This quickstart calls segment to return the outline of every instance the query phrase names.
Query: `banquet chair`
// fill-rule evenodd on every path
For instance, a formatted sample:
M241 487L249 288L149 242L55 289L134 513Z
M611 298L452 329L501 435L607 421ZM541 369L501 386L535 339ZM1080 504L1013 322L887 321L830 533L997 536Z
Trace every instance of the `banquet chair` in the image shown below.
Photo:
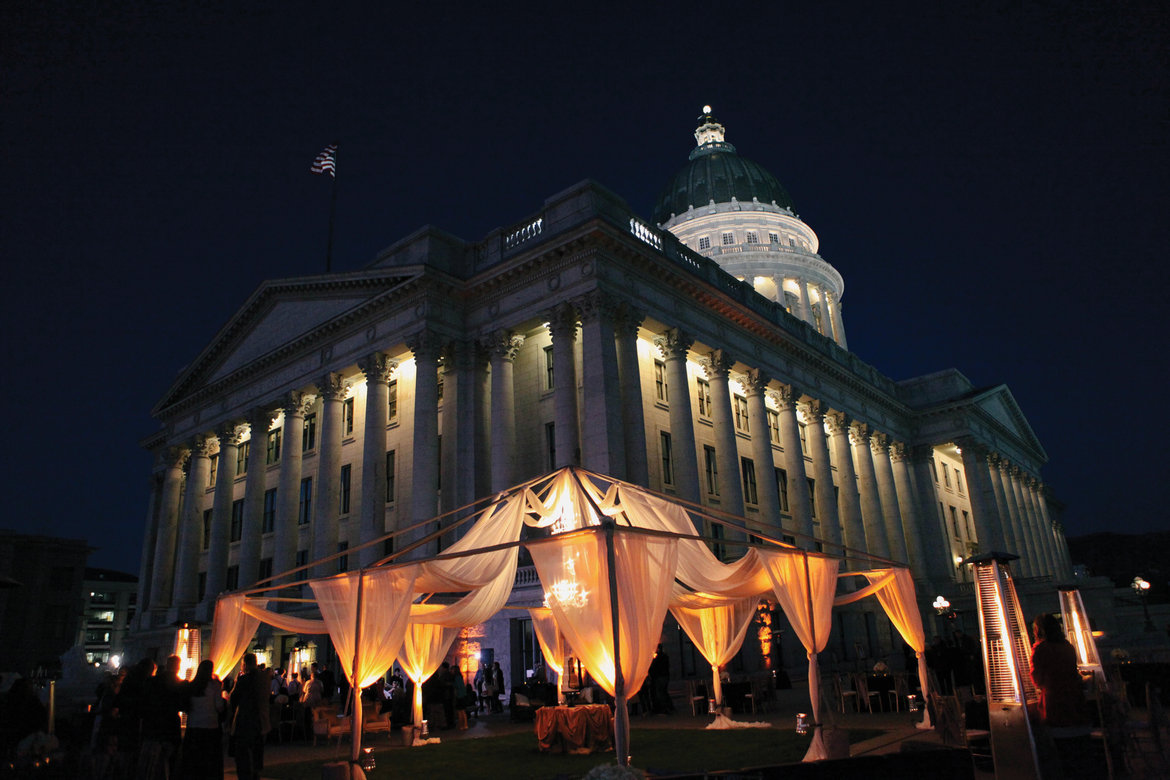
M833 674L831 680L832 690L840 708L841 713L845 713L845 704L847 700L851 700L855 711L860 712L860 708L858 692L849 685L849 678L840 674Z
M698 716L707 714L707 697L698 693L697 686L697 680L686 680L687 688L687 695L692 711L692 716Z
M888 692L895 711L900 712L902 704L907 703L910 693L906 672L894 673L894 688Z
M864 702L867 710L871 713L875 712L874 706L874 700L878 699L880 705L880 693L869 690L867 673L859 672L853 675L854 688L858 695L858 702Z
M763 712L767 710L769 706L766 689L759 678L753 677L749 679L750 689L748 693L744 696L745 702L750 708L752 713Z
M285 732L287 728L289 741L294 739L299 731L301 739L305 738L305 720L301 706L290 704L284 704L281 708L278 729L278 738L282 743L285 738Z

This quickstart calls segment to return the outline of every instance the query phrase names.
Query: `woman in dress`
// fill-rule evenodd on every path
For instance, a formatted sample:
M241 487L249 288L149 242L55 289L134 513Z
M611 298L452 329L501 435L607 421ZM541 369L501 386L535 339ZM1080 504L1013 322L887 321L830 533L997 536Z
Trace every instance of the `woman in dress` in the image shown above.
M186 732L183 744L184 779L207 779L222 780L224 776L223 745L221 722L226 706L221 682L213 673L212 660L202 660L190 685L190 700Z

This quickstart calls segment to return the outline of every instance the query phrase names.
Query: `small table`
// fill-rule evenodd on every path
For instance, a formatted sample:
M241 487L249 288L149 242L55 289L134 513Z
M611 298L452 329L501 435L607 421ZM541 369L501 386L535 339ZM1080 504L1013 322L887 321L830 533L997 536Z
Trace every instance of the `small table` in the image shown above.
M566 706L548 706L538 709L535 714L535 731L540 751L545 752L558 748L559 752L588 753L612 748L614 716L608 705L581 705L572 707Z

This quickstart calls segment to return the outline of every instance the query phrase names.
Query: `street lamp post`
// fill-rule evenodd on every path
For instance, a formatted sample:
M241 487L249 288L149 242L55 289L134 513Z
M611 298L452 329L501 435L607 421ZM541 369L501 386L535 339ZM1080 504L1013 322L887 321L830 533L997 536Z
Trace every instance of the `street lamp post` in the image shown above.
M1145 580L1140 575L1135 577L1131 584L1131 586L1137 595L1142 606L1145 620L1144 630L1152 633L1155 629L1148 610L1147 599L1148 593L1151 586L1149 582Z

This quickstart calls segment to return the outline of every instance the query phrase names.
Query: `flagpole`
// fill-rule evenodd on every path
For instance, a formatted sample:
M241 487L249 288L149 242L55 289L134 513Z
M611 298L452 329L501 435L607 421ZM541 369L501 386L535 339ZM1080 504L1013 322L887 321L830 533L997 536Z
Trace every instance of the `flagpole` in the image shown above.
M331 273L333 241L335 216L335 210L337 190L336 152L337 146L335 143L334 160L334 167L332 174L331 196L328 229L326 265L326 273Z

